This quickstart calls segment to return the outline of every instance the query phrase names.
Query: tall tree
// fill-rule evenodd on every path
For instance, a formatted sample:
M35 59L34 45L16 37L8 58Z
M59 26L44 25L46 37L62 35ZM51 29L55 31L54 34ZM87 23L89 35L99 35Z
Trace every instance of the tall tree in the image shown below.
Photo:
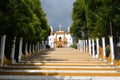
M100 37L106 36L113 35L117 37L116 35L120 30L119 25L120 17L119 19L120 15L120 6L118 5L120 2L119 0L113 1L115 0L76 0L76 1L73 6L74 6L73 9L72 15L73 23L71 28L71 32L75 35L76 34L75 32L79 32L79 35L78 34L77 38L81 38L80 33L82 33L82 30L79 28L80 30L78 31L78 28L77 31L75 27L80 27L83 28L83 26L86 26L85 29L87 32L88 37L93 37L91 38ZM78 25L78 24L82 24L83 25Z
M71 33L73 33L74 36L78 39L79 38L83 38L82 33L86 28L86 19L85 14L85 10L84 6L85 8L84 1L85 0L76 0L76 2L74 2L73 7L74 5L73 9L72 16L73 23L71 27L71 31L70 29Z
M22 37L23 37L24 42L27 42L31 44L32 43L36 43L37 41L41 41L46 39L46 38L49 34L47 33L51 30L50 29L47 22L46 16L43 10L42 9L40 0L1 0L0 3L0 26L1 24L0 31L0 36L4 34L7 35L6 48L5 53L6 57L10 59L12 43L11 43L13 39L13 37L17 37L16 48L17 53L18 55L18 50L19 38Z

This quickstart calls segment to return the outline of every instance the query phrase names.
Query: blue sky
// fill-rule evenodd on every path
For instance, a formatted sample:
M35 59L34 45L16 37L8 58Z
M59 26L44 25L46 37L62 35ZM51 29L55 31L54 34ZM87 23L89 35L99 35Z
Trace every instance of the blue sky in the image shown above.
M70 26L72 23L71 14L73 6L73 2L76 0L41 0L43 9L46 14L47 14L48 23L51 27L52 25L54 30L55 31L59 29L59 25L62 25L62 30L65 30L66 31L69 25Z

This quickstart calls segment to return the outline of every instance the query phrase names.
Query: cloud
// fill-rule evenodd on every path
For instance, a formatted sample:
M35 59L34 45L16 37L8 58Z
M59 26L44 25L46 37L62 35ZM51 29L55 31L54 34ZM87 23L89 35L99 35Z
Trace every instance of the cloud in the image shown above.
M58 30L59 27L58 27L60 23L62 25L62 29L67 30L68 26L70 26L72 23L71 14L73 6L73 2L76 0L41 0L42 4L42 6L47 15L47 17L49 25L53 26L54 30Z

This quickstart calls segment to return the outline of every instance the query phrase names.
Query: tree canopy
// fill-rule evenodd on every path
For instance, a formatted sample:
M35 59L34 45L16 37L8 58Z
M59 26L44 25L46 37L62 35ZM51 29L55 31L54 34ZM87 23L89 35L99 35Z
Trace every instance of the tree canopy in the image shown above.
M118 0L113 1L115 0L76 0L76 2L74 2L73 6L72 17L73 23L71 27L71 33L78 39L82 38L86 38L93 37L91 38L100 37L98 38L102 37L112 35L116 37L117 37L117 33L120 32L120 22L119 24L120 18L120 1ZM84 36L82 36L82 34L84 31Z
M47 39L48 36L50 31L50 28L47 21L46 16L41 6L41 4L40 0L0 0L0 38L3 34L4 35L8 36L6 37L5 50L5 54L6 58L10 60L11 59L11 55L12 41L14 37L16 37L16 41L15 58L16 62L18 57L17 57L19 53L19 41L21 36L23 39L23 46L22 51L24 55L25 53L25 46L26 42L28 44L28 48L31 46L29 45L36 44L38 41L41 42Z
M6 34L8 36L15 37L13 36L19 37L23 37L25 41L32 43L33 42L45 40L49 34L48 32L50 32L50 29L47 21L46 16L41 6L41 4L40 0L1 0L0 3L0 35Z

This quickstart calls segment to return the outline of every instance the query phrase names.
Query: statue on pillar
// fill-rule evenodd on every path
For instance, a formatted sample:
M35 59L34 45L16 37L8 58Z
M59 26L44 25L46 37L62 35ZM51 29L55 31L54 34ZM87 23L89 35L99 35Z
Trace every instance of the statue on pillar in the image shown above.
M61 25L59 25L59 31L61 31Z
M53 28L54 27L50 26L51 32L53 32Z
M68 27L68 32L70 32L70 27Z

